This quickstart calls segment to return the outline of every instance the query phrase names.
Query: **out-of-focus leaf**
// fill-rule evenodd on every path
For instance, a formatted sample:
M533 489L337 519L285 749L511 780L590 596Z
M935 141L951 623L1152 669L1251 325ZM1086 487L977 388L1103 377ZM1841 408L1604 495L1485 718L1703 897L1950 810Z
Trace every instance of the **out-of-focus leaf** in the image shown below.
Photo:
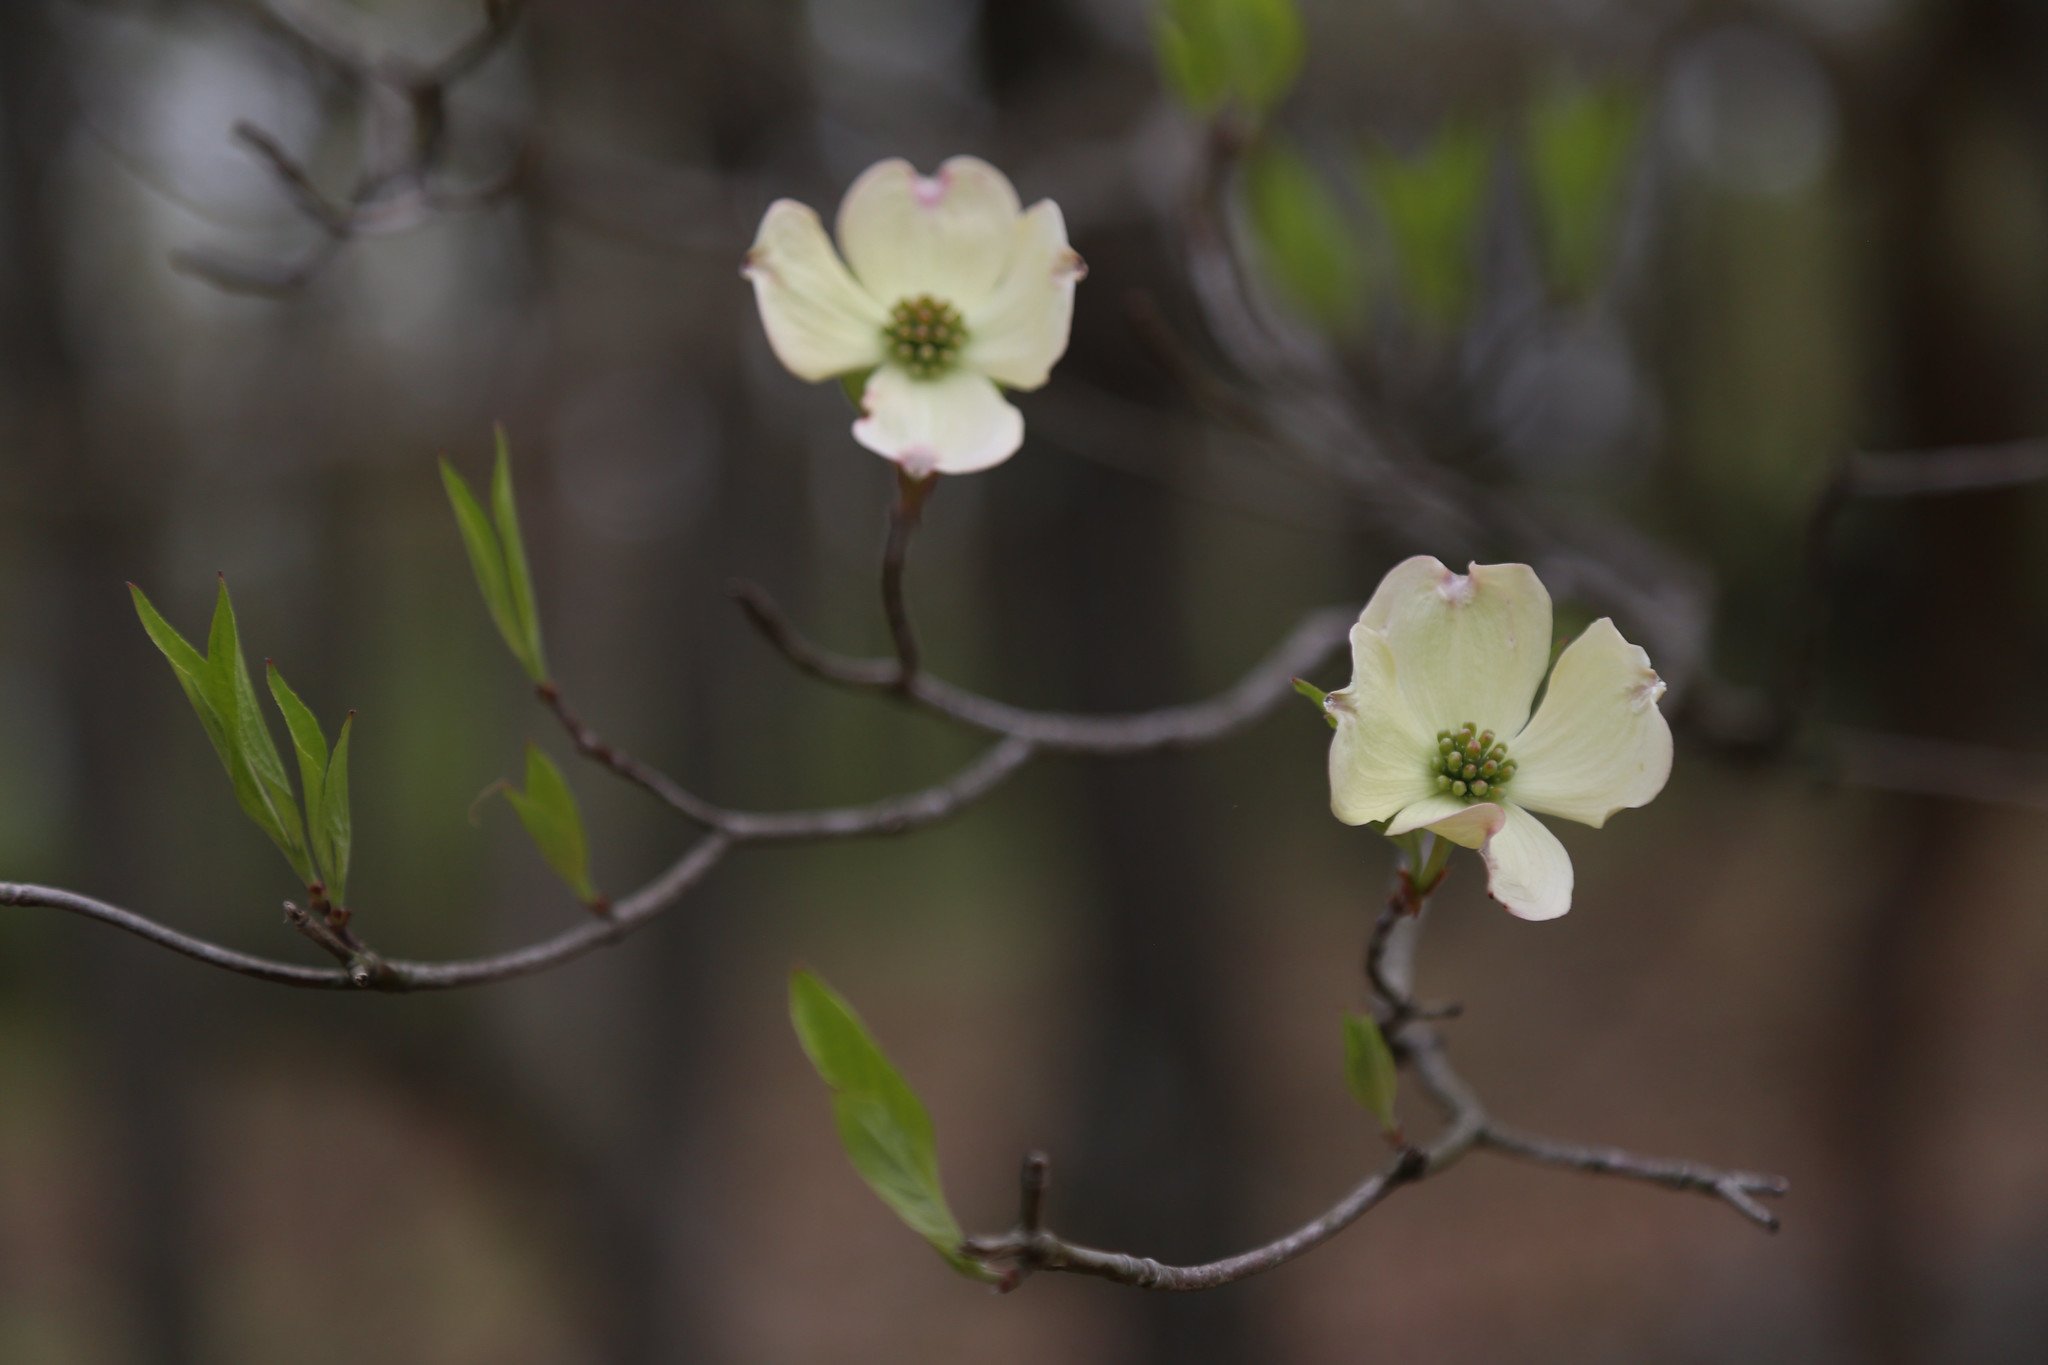
M1249 218L1262 266L1284 300L1308 319L1328 329L1341 329L1357 320L1364 304L1365 280L1358 235L1327 185L1305 159L1284 144L1269 141L1247 161L1243 183Z
M1597 284L1610 252L1622 186L1642 122L1641 96L1630 88L1556 84L1540 94L1528 111L1524 150L1528 178L1534 200L1545 269L1553 288L1567 296L1583 296Z
M493 515L499 543L503 551L509 603L518 633L517 652L535 683L545 681L548 676L542 646L540 625L528 560L520 528L510 465L509 445L503 426L496 427L496 457L492 485Z
M1394 1107L1397 1088L1397 1071L1390 1049L1377 1023L1367 1014L1350 1014L1344 1018L1345 1063L1347 1081L1354 1096L1391 1133L1397 1126Z
M559 769L537 745L527 745L526 789L506 788L505 793L544 860L585 903L598 899L589 874L587 841L577 802Z
M1304 29L1294 0L1164 0L1154 20L1154 39L1165 81L1193 112L1207 117L1233 98L1255 117L1266 113L1286 95L1299 73L1305 51Z
M346 890L352 855L352 821L348 769L351 733L355 714L352 710L345 718L336 740L327 769L323 802L323 813L331 861L327 867L330 896L336 904L345 904Z
M326 874L330 895L340 904L340 891L332 885L332 853L325 813L328 751L324 736L312 712L285 681L273 662L266 662L268 687L287 725L297 759L303 791L307 837L317 869Z
M985 1267L961 1254L962 1232L945 1199L938 1169L934 1132L928 1111L879 1048L850 1006L813 974L799 969L791 975L790 1016L799 1040L821 1078L834 1092L834 1114L842 1145L858 1173L882 1201L961 1273L983 1281L995 1278Z
M1493 137L1487 129L1473 122L1452 122L1417 154L1405 157L1384 148L1368 148L1362 160L1362 182L1389 230L1403 288L1415 319L1432 330L1453 330L1465 321L1475 294L1475 257L1492 157Z

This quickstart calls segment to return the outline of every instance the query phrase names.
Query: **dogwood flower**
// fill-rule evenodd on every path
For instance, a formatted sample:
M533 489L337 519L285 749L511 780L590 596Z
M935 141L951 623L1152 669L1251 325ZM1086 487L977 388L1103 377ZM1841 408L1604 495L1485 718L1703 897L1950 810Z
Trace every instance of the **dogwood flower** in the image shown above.
M1570 908L1574 874L1567 852L1535 812L1599 827L1618 810L1646 805L1665 786L1672 760L1671 732L1657 705L1665 688L1642 649L1627 642L1608 619L1597 620L1550 665L1552 610L1547 590L1526 564L1473 565L1462 575L1427 555L1401 562L1387 574L1352 630L1353 681L1324 701L1336 725L1329 758L1332 810L1351 825L1386 821L1385 834L1396 839L1422 831L1483 854L1492 896L1520 918L1557 918ZM1530 715L1548 671L1548 687Z
M836 253L815 211L790 199L777 200L766 212L741 273L752 282L770 345L785 368L807 382L864 375L854 439L916 477L983 470L1006 460L1022 444L1023 418L997 386L1030 391L1043 385L1068 344L1074 286L1085 275L1085 265L1069 245L1060 208L1046 199L1024 211L1008 178L984 161L965 156L949 159L929 178L899 158L879 162L857 177L838 208Z

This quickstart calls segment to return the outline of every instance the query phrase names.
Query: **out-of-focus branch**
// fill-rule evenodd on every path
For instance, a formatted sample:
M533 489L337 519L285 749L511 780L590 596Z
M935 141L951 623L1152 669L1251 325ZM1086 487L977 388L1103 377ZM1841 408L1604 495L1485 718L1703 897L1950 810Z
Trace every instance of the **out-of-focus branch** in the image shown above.
M1398 1064L1412 1075L1442 1115L1442 1125L1430 1141L1418 1147L1403 1145L1391 1162L1365 1178L1324 1211L1284 1235L1238 1255L1192 1266L1071 1243L1045 1226L1044 1206L1050 1158L1034 1152L1023 1166L1019 1224L1008 1233L966 1239L962 1252L1004 1272L1001 1287L1010 1291L1035 1271L1081 1274L1147 1290L1196 1291L1220 1287L1276 1267L1304 1255L1352 1225L1399 1188L1442 1175L1476 1149L1595 1175L1614 1175L1719 1198L1744 1217L1773 1232L1779 1221L1759 1200L1785 1195L1790 1184L1781 1177L1645 1156L1617 1148L1579 1145L1536 1135L1494 1120L1475 1090L1451 1066L1441 1033L1425 1021L1408 996L1409 959L1424 904L1405 868L1369 942L1366 974ZM1404 926L1410 940L1398 950L1389 923Z
M448 152L447 106L451 87L468 77L507 40L527 0L484 0L482 21L473 33L438 61L422 64L397 56L370 56L307 16L256 4L256 13L313 59L360 89L366 102L366 124L355 182L340 201L320 189L310 170L267 132L243 121L235 125L234 138L265 164L299 214L320 231L319 239L295 256L269 260L228 255L212 250L186 250L173 254L173 266L230 292L281 295L301 289L354 239L406 230L447 214L474 210L493 204L514 188L527 162L523 150L516 149L501 172L473 185L451 186L438 183Z
M1883 791L1968 802L2014 806L2048 813L2048 781L2027 777L2042 767L2042 756L1993 746L1843 727L1832 732L1833 743L1827 758L1830 776L1843 783Z

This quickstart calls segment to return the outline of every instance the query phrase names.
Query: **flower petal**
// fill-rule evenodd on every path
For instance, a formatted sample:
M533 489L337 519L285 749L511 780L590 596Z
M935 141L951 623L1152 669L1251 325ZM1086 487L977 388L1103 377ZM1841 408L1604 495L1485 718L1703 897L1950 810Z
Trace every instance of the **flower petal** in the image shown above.
M1435 794L1424 798L1403 809L1387 827L1388 837L1396 837L1421 829L1427 829L1462 847L1478 849L1503 827L1506 817L1502 806L1489 802L1471 802L1451 795Z
M861 445L903 466L911 475L972 473L1002 463L1022 445L1023 418L987 377L960 368L933 380L916 379L898 367L885 365L872 374L861 397L864 416L853 425L853 435Z
M1013 186L1001 172L975 157L955 157L945 162L934 177L921 177L906 160L880 161L857 178L842 201L837 222L838 241L856 278L885 308L904 298L930 293L968 314L988 298L1012 257L1020 204Z
M994 292L965 318L969 336L965 363L1007 387L1029 391L1042 386L1068 345L1075 284L1086 275L1086 266L1069 245L1061 210L1048 199L1033 206L1017 223L1012 258Z
M1341 822L1355 825L1386 819L1435 791L1428 764L1435 743L1409 709L1396 683L1393 655L1384 636L1360 623L1350 631L1354 670L1350 685L1330 694L1329 706L1338 723L1329 754L1332 811Z
M1566 849L1540 821L1517 805L1504 805L1505 821L1481 851L1489 872L1488 893L1516 916L1530 920L1546 920L1560 917L1570 909L1573 886L1573 870Z
M769 206L741 271L752 283L769 342L780 362L798 377L813 382L874 366L882 359L885 311L854 279L835 252L816 213L805 205L784 198Z
M1522 728L1549 661L1551 618L1550 597L1533 571L1523 564L1471 565L1468 574L1456 574L1433 557L1421 556L1403 562L1388 573L1360 619L1380 622L1395 656L1398 682L1416 716L1432 731L1469 721L1506 738Z
M1559 656L1541 707L1511 747L1517 770L1511 791L1515 801L1534 810L1599 827L1617 810L1642 806L1656 796L1667 782L1672 762L1672 733L1657 704L1665 689L1643 649L1626 641L1608 618L1593 624Z

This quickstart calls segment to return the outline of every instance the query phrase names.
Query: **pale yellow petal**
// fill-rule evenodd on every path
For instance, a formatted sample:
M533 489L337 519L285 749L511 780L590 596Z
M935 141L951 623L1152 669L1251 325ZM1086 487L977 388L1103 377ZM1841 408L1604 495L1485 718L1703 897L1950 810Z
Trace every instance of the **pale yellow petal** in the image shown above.
M834 250L815 211L786 198L769 206L741 270L752 283L770 345L783 365L799 377L813 382L874 366L882 358L885 311L852 277Z
M1517 805L1598 827L1618 810L1645 805L1660 792L1669 777L1673 753L1671 731L1657 704L1665 689L1642 648L1628 643L1605 617L1589 627L1558 659L1542 704L1521 735L1512 740L1510 755L1518 766L1511 793Z
M862 396L863 417L853 425L856 441L918 476L933 473L959 474L979 471L1003 462L1022 445L1023 418L987 377L961 369L932 380L919 379L894 366L882 366L870 377Z
M1386 832L1389 837L1396 837L1421 829L1427 829L1461 847L1477 849L1502 828L1506 816L1502 806L1488 802L1469 802L1453 795L1437 794L1422 799L1405 808L1389 823Z
M1085 264L1069 245L1059 206L1048 200L1036 204L1017 221L1012 259L992 293L964 317L969 336L964 363L1012 389L1029 390L1043 386L1068 344L1076 283L1086 276Z
M930 294L970 315L994 290L1012 256L1021 204L1009 180L988 163L972 157L953 157L931 177L921 177L908 162L894 158L875 164L857 178L843 199L837 221L838 241L857 280L886 308L903 299Z
M1384 637L1360 623L1350 632L1354 670L1351 685L1330 694L1329 706L1338 723L1328 756L1332 811L1344 823L1357 825L1386 819L1435 790L1429 763L1435 743L1409 710L1395 680L1392 654Z
M1412 710L1432 733L1470 721L1505 738L1522 728L1549 661L1552 606L1547 592L1528 565L1472 565L1467 574L1458 574L1431 557L1416 557L1392 569L1367 607L1365 619L1380 621L1394 655L1399 685Z
M1573 887L1573 870L1568 854L1560 842L1540 821L1517 805L1504 805L1505 820L1481 850L1489 872L1488 894L1518 917L1530 920L1555 919L1570 909Z

